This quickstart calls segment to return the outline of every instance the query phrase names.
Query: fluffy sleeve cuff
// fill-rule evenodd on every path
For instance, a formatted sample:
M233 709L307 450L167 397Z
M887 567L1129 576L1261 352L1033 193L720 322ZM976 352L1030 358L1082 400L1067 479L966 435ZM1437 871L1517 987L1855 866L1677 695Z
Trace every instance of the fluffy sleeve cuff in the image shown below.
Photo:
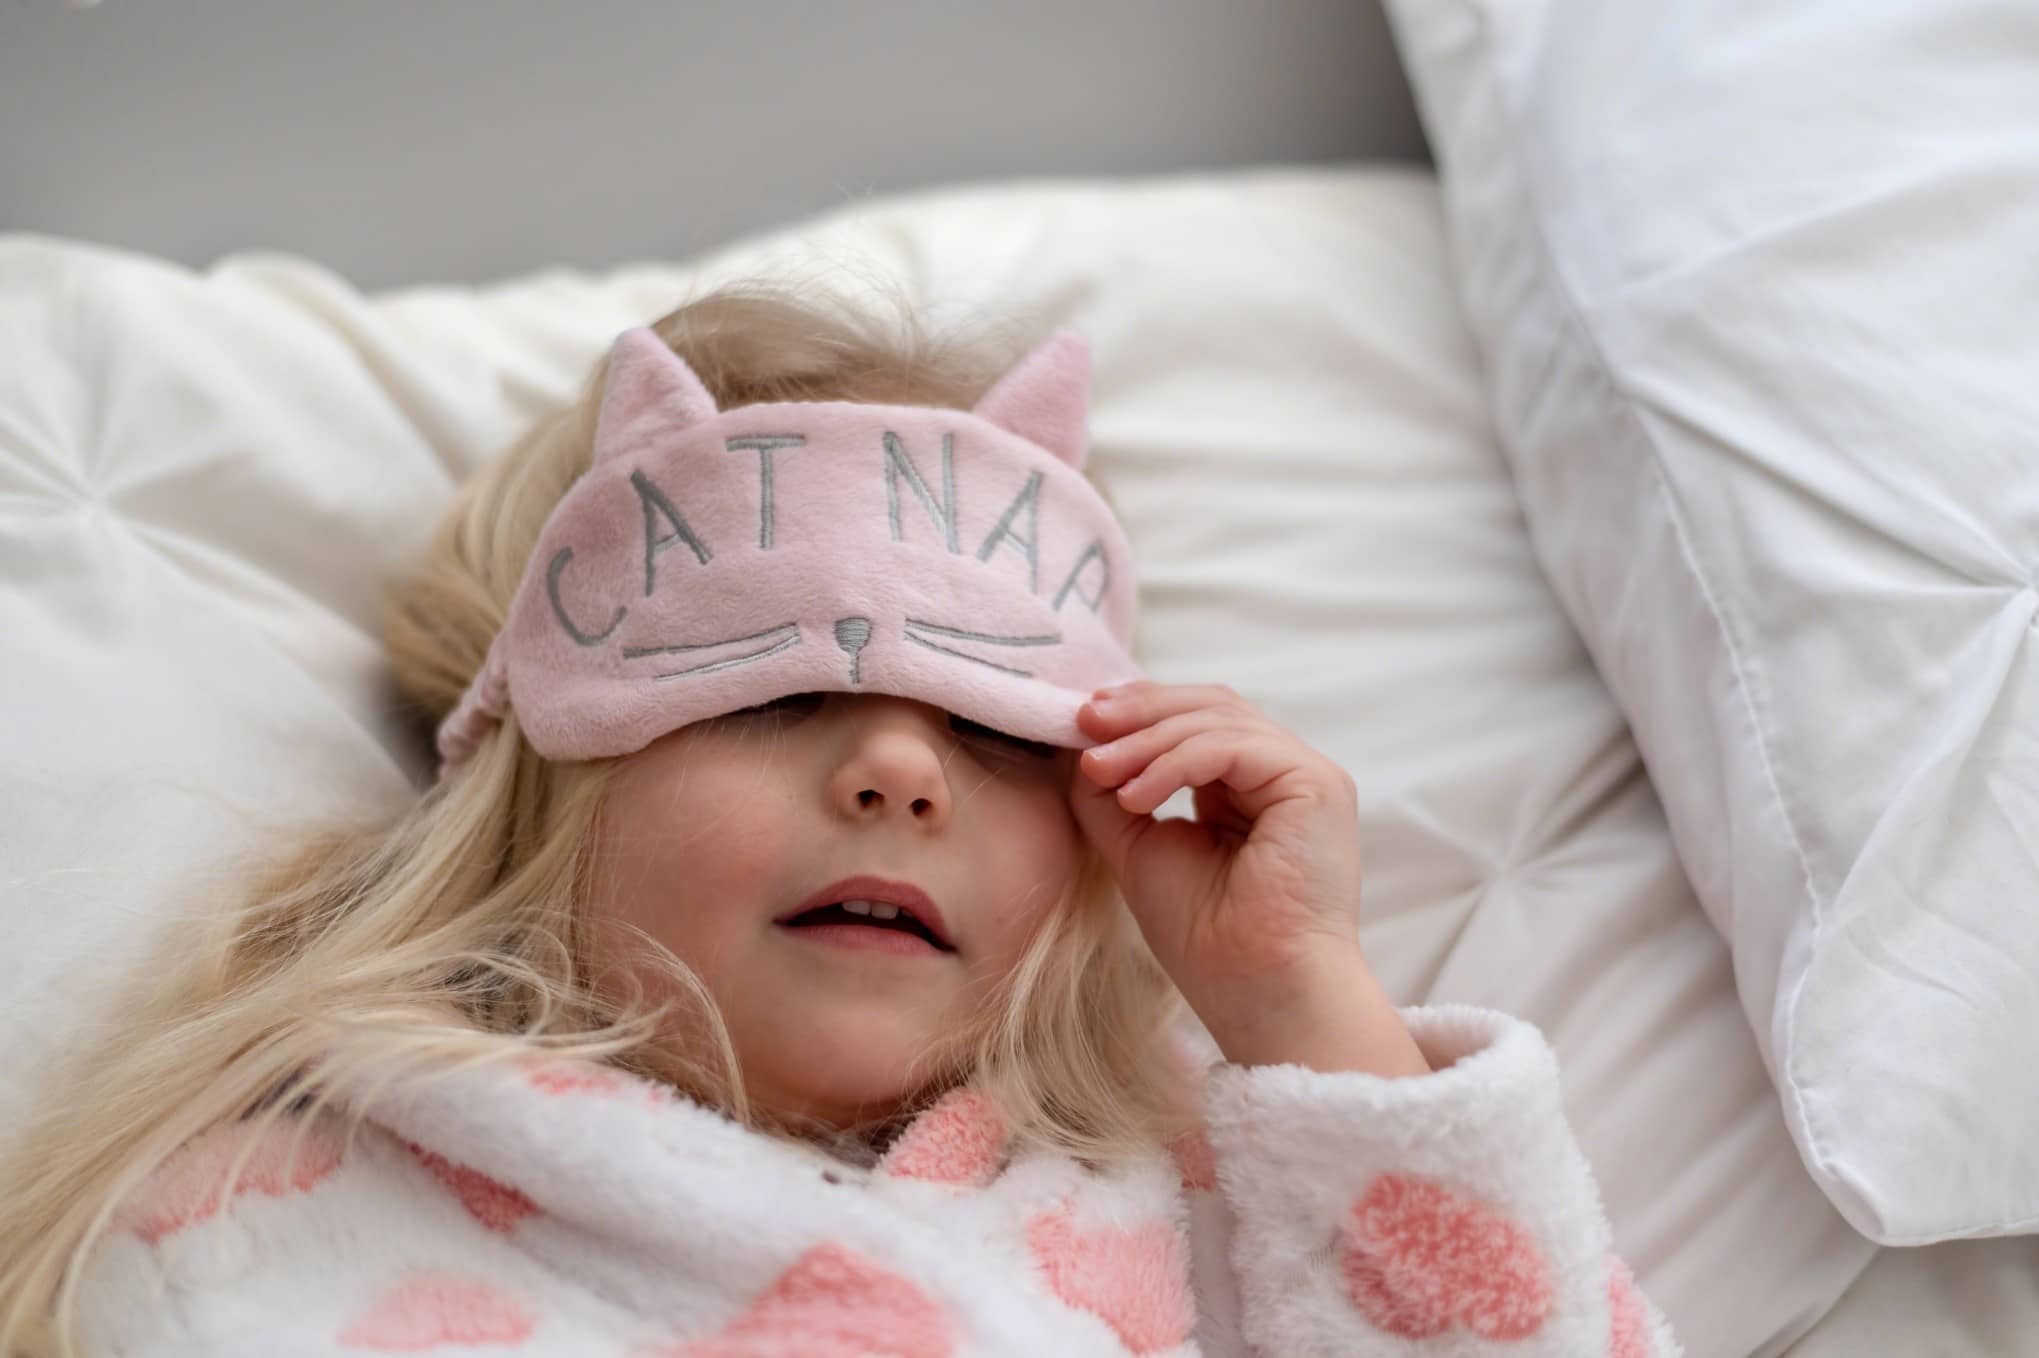
M1300 1067L1212 1065L1205 1084L1205 1110L1218 1184L1233 1214L1232 1262L1240 1285L1241 1326L1247 1341L1267 1353L1473 1354L1500 1343L1510 1354L1668 1358L1678 1350L1667 1329L1609 1250L1609 1230L1591 1173L1563 1114L1556 1059L1536 1027L1503 1014L1456 1004L1400 1011L1434 1073L1404 1079Z

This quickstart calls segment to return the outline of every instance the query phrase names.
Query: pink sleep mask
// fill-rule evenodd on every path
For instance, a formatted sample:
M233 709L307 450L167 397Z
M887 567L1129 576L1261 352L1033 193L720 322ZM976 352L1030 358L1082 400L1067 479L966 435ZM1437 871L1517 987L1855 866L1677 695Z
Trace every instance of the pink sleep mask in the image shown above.
M804 691L870 692L915 698L1014 736L1080 749L1093 743L1076 728L1075 711L1095 688L1144 676L1129 654L1136 593L1129 544L1111 511L1081 471L1087 452L1089 348L1075 331L1060 330L1010 369L971 410L836 402L769 402L720 411L694 371L648 328L631 328L614 342L589 467L551 512L481 671L436 734L442 779L511 706L532 749L556 761L628 755L682 725Z

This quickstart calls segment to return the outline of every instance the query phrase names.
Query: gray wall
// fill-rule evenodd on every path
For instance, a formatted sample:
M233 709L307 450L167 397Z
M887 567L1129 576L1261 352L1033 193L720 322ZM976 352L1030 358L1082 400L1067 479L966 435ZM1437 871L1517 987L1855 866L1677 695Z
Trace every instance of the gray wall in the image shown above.
M867 196L945 182L1043 175L1112 175L1261 163L1424 158L1423 140L1376 0L1047 0L993 4L776 0L706 4L579 0L0 0L0 225L127 246L201 266L231 249L276 248L311 256L367 287L426 281L474 282L553 263L597 268L633 259L686 257L744 232Z

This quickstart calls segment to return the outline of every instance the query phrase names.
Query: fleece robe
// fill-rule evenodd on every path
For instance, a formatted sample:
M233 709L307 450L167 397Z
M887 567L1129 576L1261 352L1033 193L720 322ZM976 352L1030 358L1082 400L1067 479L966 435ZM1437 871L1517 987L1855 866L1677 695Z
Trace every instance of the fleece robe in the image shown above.
M747 1130L669 1089L593 1062L548 1058L464 1068L377 1094L350 1138L334 1110L288 1120L257 1142L244 1122L217 1126L188 1142L125 1201L80 1275L81 1338L99 1358L260 1358L395 1353L651 1358L1122 1358L1126 1356L1671 1358L1680 1351L1665 1322L1614 1255L1592 1176L1562 1113L1556 1060L1534 1026L1481 1008L1441 1006L1401 1011L1435 1073L1404 1079L1202 1060L1204 1129L1109 1171L1011 1143L983 1096L964 1086L916 1116L870 1168Z

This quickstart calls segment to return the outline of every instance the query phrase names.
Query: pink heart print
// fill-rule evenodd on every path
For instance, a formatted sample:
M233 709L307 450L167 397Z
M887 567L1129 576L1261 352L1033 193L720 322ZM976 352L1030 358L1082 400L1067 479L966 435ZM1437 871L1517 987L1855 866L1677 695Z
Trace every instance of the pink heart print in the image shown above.
M1610 1358L1651 1358L1654 1348L1649 1332L1649 1323L1640 1297L1633 1286L1633 1277L1625 1262L1610 1253L1607 1260L1609 1272L1608 1284L1610 1311Z
M634 1096L642 1106L657 1110L671 1107L679 1101L676 1091L670 1086L622 1071L605 1067L590 1059L572 1056L537 1056L521 1061L525 1079L532 1088L545 1095L561 1098Z
M1169 1223L1155 1220L1131 1227L1080 1227L1066 1202L1029 1220L1026 1231L1029 1248L1053 1291L1066 1305L1095 1314L1108 1324L1132 1353L1145 1354L1176 1347L1189 1337L1194 1327L1195 1313L1181 1237Z
M915 1179L961 1187L981 1187L996 1179L1007 1135L1001 1119L989 1099L975 1090L960 1089L949 1092L910 1123L880 1162L879 1172L897 1178Z
M628 1078L620 1072L605 1068L592 1061L571 1057L537 1056L524 1059L521 1064L526 1078L532 1087L543 1093L556 1096L620 1093L626 1086Z
M1375 1326L1389 1333L1412 1339L1431 1338L1460 1326L1488 1340L1521 1340L1541 1329L1553 1306L1550 1267L1529 1231L1485 1203L1459 1195L1436 1181L1413 1175L1382 1174L1354 1204L1340 1234L1336 1257L1351 1301Z
M480 1345L519 1345L537 1328L535 1319L514 1297L479 1279L446 1273L419 1272L405 1278L385 1292L341 1331L338 1339L343 1348L377 1352L401 1353Z
M149 1244L186 1227L211 1218L226 1205L229 1174L240 1159L240 1171L233 1181L233 1198L252 1193L277 1198L308 1192L341 1166L342 1148L322 1130L284 1120L269 1124L251 1146L252 1127L242 1122L218 1123L195 1136L168 1157L135 1197L123 1203L114 1220L117 1228L131 1229Z
M539 1211L534 1202L518 1189L405 1139L402 1143L413 1157L448 1189L477 1223L494 1233L509 1234L521 1220Z
M715 1335L646 1352L639 1358L817 1358L952 1358L956 1344L953 1321L940 1302L906 1278L833 1241L809 1249L738 1316Z
M1185 1191L1214 1192L1218 1187L1215 1153L1205 1131L1198 1129L1179 1135L1168 1144L1169 1153L1178 1170L1181 1184Z

